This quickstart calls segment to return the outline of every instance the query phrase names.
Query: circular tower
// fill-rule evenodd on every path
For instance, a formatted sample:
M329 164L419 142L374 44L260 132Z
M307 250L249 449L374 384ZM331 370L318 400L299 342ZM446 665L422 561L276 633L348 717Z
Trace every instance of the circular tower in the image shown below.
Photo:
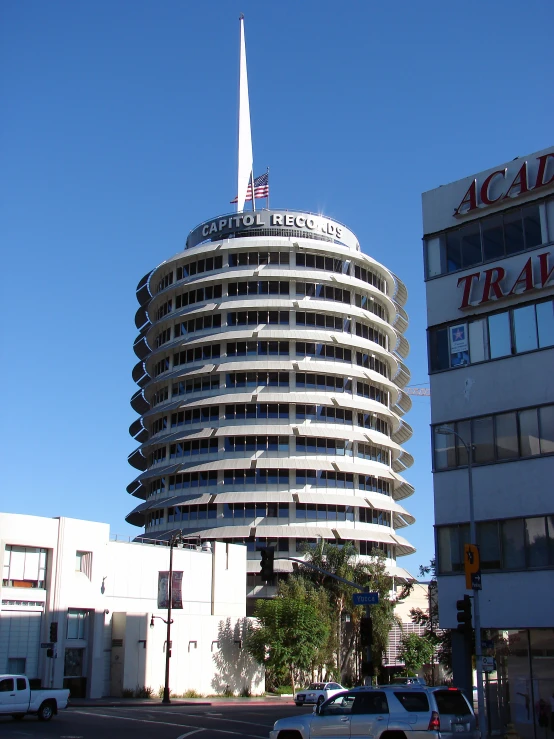
M127 490L141 501L127 517L128 522L145 528L140 540L164 540L178 529L200 543L213 540L244 544L248 550L247 594L253 596L273 594L258 577L261 548L275 548L275 572L291 572L289 557L300 557L305 548L321 538L336 543L352 541L363 557L377 548L385 552L389 572L402 578L407 573L396 565L396 557L416 551L397 531L415 521L399 502L414 492L401 475L414 461L401 445L413 434L403 417L412 404L403 389L411 376L404 362L410 348L403 334L408 324L405 285L385 267L362 252L354 234L342 224L322 216L296 211L265 210L227 215L201 224L190 233L184 250L151 271L138 285L137 338L133 347L139 359L132 374L139 387L130 404L140 415L129 430L140 445L128 458L139 474Z

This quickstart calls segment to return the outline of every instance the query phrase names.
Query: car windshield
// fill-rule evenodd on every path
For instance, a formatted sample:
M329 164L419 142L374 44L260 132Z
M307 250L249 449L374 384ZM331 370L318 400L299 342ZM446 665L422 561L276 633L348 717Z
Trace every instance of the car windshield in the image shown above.
M324 690L325 688L325 684L321 683L313 683L309 685L308 689L311 690Z

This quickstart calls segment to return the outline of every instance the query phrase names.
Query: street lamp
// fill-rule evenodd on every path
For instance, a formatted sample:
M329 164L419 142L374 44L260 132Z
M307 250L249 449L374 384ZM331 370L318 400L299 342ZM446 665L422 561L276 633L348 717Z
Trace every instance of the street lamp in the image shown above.
M473 586L475 643L477 686L478 712L479 727L482 739L487 736L487 728L485 720L485 710L483 688L482 653L479 597L479 589ZM470 539L470 544L477 546L476 524L474 514L474 503L472 469L473 444L468 445L461 435L448 426L443 425L435 427L435 433L441 435L450 436L455 436L464 446L467 454L468 464L469 511Z
M169 679L170 669L171 645L171 625L174 621L171 617L172 609L172 597L173 561L173 549L175 545L182 544L184 540L182 530L171 536L169 541L170 553L168 587L168 595L167 620L159 616L152 615L150 624L150 628L154 628L154 619L157 618L163 621L167 627L166 643L165 666L165 677L162 704L171 704L170 697Z

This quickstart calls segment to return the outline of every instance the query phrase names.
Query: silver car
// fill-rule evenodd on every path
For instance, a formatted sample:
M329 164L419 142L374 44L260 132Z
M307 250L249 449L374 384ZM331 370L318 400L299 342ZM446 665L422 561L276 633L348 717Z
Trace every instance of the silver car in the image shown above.
M461 691L455 688L408 685L357 688L337 694L315 708L313 713L293 716L276 721L269 739L310 739L314 737L325 737L331 739L342 737L361 737L375 739L458 739L480 739L473 709Z

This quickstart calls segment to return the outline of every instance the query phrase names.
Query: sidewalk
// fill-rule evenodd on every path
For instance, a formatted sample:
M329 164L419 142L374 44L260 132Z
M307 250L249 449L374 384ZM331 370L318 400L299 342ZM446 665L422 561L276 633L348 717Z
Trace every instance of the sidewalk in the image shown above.
M282 696L271 695L267 696L259 696L247 698L237 697L181 698L171 698L170 706L211 706L236 705L285 705L289 703L293 706L292 695ZM99 708L103 707L132 708L136 707L161 708L167 706L158 698L144 699L103 697L98 699L85 699L77 698L69 700L68 708Z

